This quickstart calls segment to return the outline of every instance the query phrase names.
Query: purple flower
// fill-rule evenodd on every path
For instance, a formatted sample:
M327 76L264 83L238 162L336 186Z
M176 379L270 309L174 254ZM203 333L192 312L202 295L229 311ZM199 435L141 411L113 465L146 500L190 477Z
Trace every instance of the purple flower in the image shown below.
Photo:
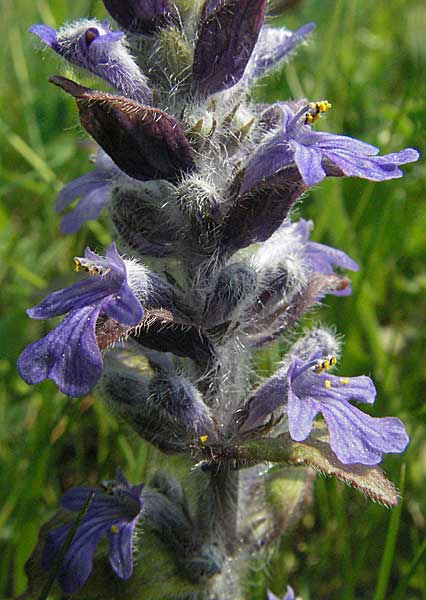
M29 345L20 355L17 366L20 376L29 384L34 384L48 378L52 379L64 394L76 397L86 394L96 383L102 373L102 357L97 341L95 329L98 318L101 312L121 324L128 326L136 326L142 320L143 312L142 306L129 286L126 266L113 243L108 249L104 259L87 248L85 252L85 258L75 258L76 270L84 270L90 275L84 280L76 283L67 288L51 293L40 303L26 312L32 319L44 319L66 314L65 319L43 338Z
M103 487L105 491L90 487L81 487L68 490L61 498L61 507L69 511L80 512L91 492L95 493L86 513L79 525L58 571L59 584L65 594L72 594L80 589L87 579L92 569L94 552L99 541L106 535L109 543L109 562L115 574L122 579L128 579L133 572L132 549L132 536L143 507L142 496L143 484L130 485L122 474L118 471L119 482L106 482ZM71 522L52 530L48 533L42 556L42 566L46 571L53 567L56 557L72 526Z
M348 378L335 376L323 371L334 362L328 358L320 359L315 355L305 362L297 358L291 363L287 373L288 397L288 424L290 436L297 442L304 441L311 433L313 421L319 412L323 415L329 431L331 448L339 460L344 464L360 463L366 465L376 465L382 460L382 453L402 453L410 440L401 421L395 417L377 418L371 417L350 404L350 400L372 404L375 399L376 391L372 380L366 376Z
M299 236L303 244L304 250L304 257L310 269L314 272L329 275L334 274L334 267L338 267L342 269L347 269L353 271L358 271L359 267L347 254L340 250L320 243L309 241L309 236L313 226L313 222L300 219L297 223L284 225L281 229L292 227L295 233ZM350 284L343 289L334 291L328 291L328 293L338 296L346 296L351 294L352 290Z
M86 221L96 219L103 208L110 201L110 193L114 177L120 174L124 175L106 153L99 149L96 162L96 168L92 171L81 176L65 185L60 191L56 200L55 208L57 212L61 212L73 202L77 197L81 198L75 207L65 215L61 222L61 232L65 234L71 234L76 232Z
M305 40L315 27L315 23L308 23L294 32L292 32L284 28L266 27L262 28L258 40L245 70L244 77L250 80L258 78L262 76L270 70L276 67L285 59L296 46Z
M350 137L312 130L309 124L316 120L320 112L324 112L329 106L325 101L306 105L296 112L285 103L279 104L283 114L282 121L282 129L277 133L255 153L246 165L245 175L240 188L240 194L244 193L263 180L270 177L279 171L295 163L304 183L310 187L322 181L327 175L357 177L375 181L380 181L400 177L404 174L397 166L416 161L420 155L417 150L409 148L382 156L376 156L379 151L376 147Z
M287 586L287 588L286 593L282 600L295 600L295 595L293 590L291 586ZM268 590L267 593L268 599L266 600L279 600L279 598L274 594Z
M57 32L53 29L43 24L37 24L30 27L29 31L37 36L63 58L73 64L86 69L105 80L123 95L131 98L142 104L152 104L152 92L148 85L146 77L141 71L132 57L123 41L124 33L119 31L110 31L107 19L102 24L95 19L89 20L85 19L65 26Z

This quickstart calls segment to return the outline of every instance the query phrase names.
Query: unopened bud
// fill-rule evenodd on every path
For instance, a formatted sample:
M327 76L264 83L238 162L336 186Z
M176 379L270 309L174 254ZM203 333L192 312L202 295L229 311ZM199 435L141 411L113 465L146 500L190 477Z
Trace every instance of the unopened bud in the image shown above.
M220 272L213 291L207 299L203 323L206 328L210 328L216 325L235 318L237 313L243 309L253 298L256 290L257 277L254 269L243 263L235 263L227 266Z

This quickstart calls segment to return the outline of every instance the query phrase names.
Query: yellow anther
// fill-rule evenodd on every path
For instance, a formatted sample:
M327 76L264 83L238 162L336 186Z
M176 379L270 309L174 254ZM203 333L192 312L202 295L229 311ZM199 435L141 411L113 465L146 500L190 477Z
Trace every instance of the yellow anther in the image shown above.
M119 533L119 529L117 525L113 524L113 526L112 524L110 530L112 534L117 534Z
M100 275L105 275L110 272L111 269L95 263L93 261L83 258L78 257L74 257L73 261L74 265L75 272L83 271L87 273L95 276Z
M340 378L340 380L339 380L341 384L345 385L349 384L349 378Z
M78 257L74 257L73 261L74 265L74 270L77 272L79 272L81 269L82 268L80 260Z
M332 107L331 102L330 104L327 100L323 100L315 103L316 108L319 113L324 113Z
M337 361L336 357L334 356L330 356L318 361L314 368L314 372L318 374L322 373L324 370L328 370L330 368L336 365Z
M208 436L209 435L203 435L199 438L202 444L205 444L207 442Z
M311 125L313 122L317 120L317 117L308 112L305 116L305 124Z
M327 389L331 389L332 385L330 380L325 380L324 383L325 388Z
M320 114L325 112L330 109L332 105L326 99L321 101L308 103L307 107L308 109L305 115L305 124L309 125L316 121L320 118Z

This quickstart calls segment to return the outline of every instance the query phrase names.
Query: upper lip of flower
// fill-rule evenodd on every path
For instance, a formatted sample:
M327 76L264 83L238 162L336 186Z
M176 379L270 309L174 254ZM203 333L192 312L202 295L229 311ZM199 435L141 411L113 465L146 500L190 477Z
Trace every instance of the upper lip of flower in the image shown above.
M73 310L89 306L100 306L107 314L111 312L116 313L119 304L128 299L129 294L134 297L135 305L129 313L120 311L120 318L115 319L124 325L137 325L142 318L142 307L136 304L136 300L127 283L125 264L119 256L114 243L106 252L106 258L101 257L87 248L85 252L84 264L92 265L99 270L99 275L86 269L89 274L85 280L77 282L67 288L50 293L44 300L34 307L27 310L28 315L34 319L46 319L67 313Z

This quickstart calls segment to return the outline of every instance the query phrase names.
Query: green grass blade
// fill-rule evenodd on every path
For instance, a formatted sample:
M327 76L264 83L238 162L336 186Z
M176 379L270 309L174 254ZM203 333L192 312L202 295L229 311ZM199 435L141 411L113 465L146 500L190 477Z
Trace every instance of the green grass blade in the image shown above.
M27 161L44 181L48 183L55 181L56 176L44 160L16 133L12 131L4 121L0 119L0 133L5 139L23 159Z
M406 573L402 578L394 592L390 597L389 600L399 600L405 597L405 592L411 578L420 563L423 562L426 557L426 538L423 543L419 548L410 565Z
M37 600L47 600L49 594L52 586L65 556L72 542L78 527L79 526L87 511L95 493L93 490L89 495L73 524L56 558L53 566L49 574L49 576Z
M388 586L392 565L394 561L396 543L399 527L403 502L402 497L401 500L396 508L392 512L386 538L384 551L382 557L375 593L374 600L385 600L386 592ZM406 470L406 466L404 463L401 468L400 480L400 484L399 484L401 496L404 491Z

